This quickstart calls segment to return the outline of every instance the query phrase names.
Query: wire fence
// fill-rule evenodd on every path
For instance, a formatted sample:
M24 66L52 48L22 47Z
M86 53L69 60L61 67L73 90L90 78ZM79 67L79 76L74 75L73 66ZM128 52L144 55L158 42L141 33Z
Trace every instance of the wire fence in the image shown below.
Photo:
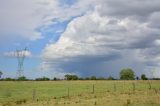
M31 99L26 99L25 97L21 97L21 99L14 102L12 102L2 103L2 106L12 106L14 104L20 106L26 106L30 104L30 106L34 105L41 106L50 106L54 105L61 106L65 105L69 106L76 105L82 105L87 104L92 106L93 105L99 105L105 106L105 104L103 105L103 101L108 101L109 104L112 100L113 101L111 106L113 105L114 106L114 102L116 103L120 102L124 103L122 105L126 104L128 106L131 104L136 104L135 100L142 100L142 103L146 104L145 103L146 101L150 101L147 103L151 103L153 106L160 105L160 86L154 83L155 82L145 81L101 81L90 81L86 82L80 81L67 81L65 82L66 86L59 85L55 86L51 86L54 88L50 88L46 89L46 87L41 86L30 89L30 93L27 94L30 95ZM21 93L25 92L25 90L23 91L22 89ZM13 94L11 94L7 96L11 96ZM51 84L55 82L50 82ZM55 92L50 92L53 90ZM116 102L114 101L117 100Z

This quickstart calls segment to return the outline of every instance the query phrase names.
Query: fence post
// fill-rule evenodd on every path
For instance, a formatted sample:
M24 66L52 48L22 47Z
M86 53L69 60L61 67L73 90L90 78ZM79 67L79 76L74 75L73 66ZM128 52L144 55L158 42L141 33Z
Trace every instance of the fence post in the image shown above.
M92 93L94 94L95 91L93 90L95 90L94 85L93 83Z
M69 89L68 87L68 90L67 95L69 99L69 92L70 94Z
M150 80L148 81L149 87L149 88L151 91L152 87Z
M135 83L134 82L132 83L133 87L133 91L134 93L136 88L135 87Z
M114 82L114 91L116 91L116 84Z
M32 99L35 100L36 98L36 90L34 88L32 94Z

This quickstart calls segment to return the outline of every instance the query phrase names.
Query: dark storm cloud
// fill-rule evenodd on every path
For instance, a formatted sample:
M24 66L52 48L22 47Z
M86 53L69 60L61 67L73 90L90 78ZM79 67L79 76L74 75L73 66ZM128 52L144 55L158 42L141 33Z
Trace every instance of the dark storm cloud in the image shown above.
M77 73L81 75L81 76L96 75L103 76L103 75L105 72L106 71L102 65L104 62L111 61L121 58L122 57L118 54L113 54L115 53L111 54L107 56L106 55L102 56L97 56L99 55L95 56L96 55L92 56L82 56L72 57L72 59L68 61L63 61L63 59L61 59L61 64L58 64L60 65L56 67L60 67L68 73ZM97 73L97 71L98 70L101 72Z
M149 19L149 24L148 25L149 27L159 29L160 28L160 24L158 23L160 20L160 11L158 12L156 12L151 15Z
M100 6L99 11L102 14L100 15L106 16L104 15L120 16L124 17L129 16L140 16L145 17L153 13L154 12L159 11L160 9L160 5L159 7L160 1L158 0L153 0L155 1L147 0L117 0L119 1L115 0L102 0L102 3L104 3Z
M98 1L94 1L93 6L94 7L93 11L85 14L77 18L70 22L62 36L59 41L55 44L51 44L46 47L44 54L44 58L52 58L48 61L53 61L65 58L69 60L65 62L60 62L57 66L62 68L66 73L77 73L83 76L95 74L98 75L104 75L107 69L111 71L109 73L117 74L121 68L129 67L133 68L138 75L146 72L145 68L149 66L155 66L155 67L159 66L160 52L158 48L160 45L160 34L159 29L160 25L158 24L160 15L160 1L158 0L151 1L151 0L102 0ZM74 45L74 43L84 43L79 45ZM57 54L54 56L50 56L50 54ZM113 52L107 52L111 50Z

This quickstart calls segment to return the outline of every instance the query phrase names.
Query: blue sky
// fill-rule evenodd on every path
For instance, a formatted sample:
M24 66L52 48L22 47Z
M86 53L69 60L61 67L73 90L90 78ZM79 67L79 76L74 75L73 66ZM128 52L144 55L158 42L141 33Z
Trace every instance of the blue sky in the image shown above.
M144 73L149 77L160 77L160 73L159 69L160 63L160 50L158 49L160 45L160 35L159 30L160 26L158 23L160 19L160 11L159 0L152 1L148 0L141 1L137 0L132 1L126 0L113 1L111 0L33 0L35 1L29 0L25 1L19 0L15 0L11 1L7 0L1 0L0 3L0 69L4 73L2 77L16 77L17 67L17 58L13 55L16 50L23 50L26 46L28 49L24 63L24 75L29 78L33 78L45 76L52 78L55 77L63 77L66 73L77 74L83 77L94 75L99 76L107 77L111 75L117 78L119 77L119 71L123 68L132 68L135 72L137 76L139 76Z

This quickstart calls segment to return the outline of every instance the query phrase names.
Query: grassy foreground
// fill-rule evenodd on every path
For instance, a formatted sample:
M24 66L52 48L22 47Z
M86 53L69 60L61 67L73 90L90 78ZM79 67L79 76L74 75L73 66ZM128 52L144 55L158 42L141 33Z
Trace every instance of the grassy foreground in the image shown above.
M0 84L0 106L160 106L160 81L28 81L20 82L12 81L14 82L8 81L1 81Z

